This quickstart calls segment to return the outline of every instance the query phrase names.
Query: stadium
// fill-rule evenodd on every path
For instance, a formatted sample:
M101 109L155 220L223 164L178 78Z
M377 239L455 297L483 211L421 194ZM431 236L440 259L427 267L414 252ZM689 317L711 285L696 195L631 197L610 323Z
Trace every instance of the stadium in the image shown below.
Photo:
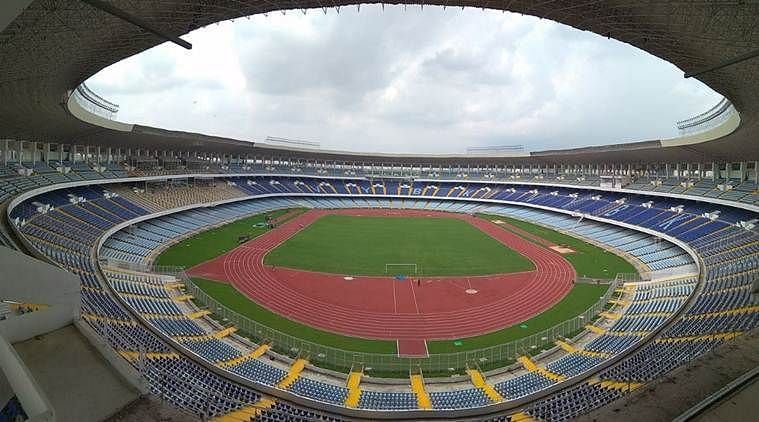
M264 13L355 6L349 2L20 0L0 3L0 320L1 416L9 420L53 421L146 420L280 421L425 420L519 421L602 420L750 420L756 375L759 316L759 97L759 4L748 2L702 2L442 1L422 4L503 10L543 18L623 42L667 61L725 97L712 108L678 123L679 137L544 151L473 150L466 154L360 153L273 142L255 142L118 122L118 106L86 86L85 81L103 69L167 41L189 48L182 35L215 23Z

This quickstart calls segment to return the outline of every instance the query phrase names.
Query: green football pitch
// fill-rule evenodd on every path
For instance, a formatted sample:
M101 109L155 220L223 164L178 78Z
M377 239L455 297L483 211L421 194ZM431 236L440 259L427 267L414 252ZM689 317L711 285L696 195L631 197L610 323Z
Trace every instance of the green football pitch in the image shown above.
M361 275L374 275L413 274L411 266L386 266L386 264L416 264L417 273L426 276L446 276L485 275L535 270L531 261L466 222L456 218L380 217L327 215L320 218L300 232L267 254L265 264L298 269L340 274Z

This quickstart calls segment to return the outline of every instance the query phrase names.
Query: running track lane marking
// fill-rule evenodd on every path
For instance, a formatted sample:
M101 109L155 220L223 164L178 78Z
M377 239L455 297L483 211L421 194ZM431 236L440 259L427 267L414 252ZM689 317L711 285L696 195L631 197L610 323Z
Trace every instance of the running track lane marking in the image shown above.
M421 314L420 313L416 297L415 292L413 279L410 283L411 287L412 297L414 301L416 312L417 314Z
M396 288L396 283L391 283L393 291L393 298L394 310L394 314L397 314L397 307Z

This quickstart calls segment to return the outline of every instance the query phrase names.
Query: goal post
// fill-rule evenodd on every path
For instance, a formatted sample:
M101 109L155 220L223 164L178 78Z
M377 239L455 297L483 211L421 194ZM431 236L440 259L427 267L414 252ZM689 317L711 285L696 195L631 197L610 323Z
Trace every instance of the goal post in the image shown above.
M385 274L401 275L418 275L418 265L414 263L385 263Z

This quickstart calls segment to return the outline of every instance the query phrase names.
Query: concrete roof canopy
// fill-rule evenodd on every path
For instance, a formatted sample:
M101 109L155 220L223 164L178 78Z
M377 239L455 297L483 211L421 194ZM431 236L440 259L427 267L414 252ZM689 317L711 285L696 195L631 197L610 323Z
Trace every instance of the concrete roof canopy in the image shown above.
M193 150L229 154L266 154L313 159L356 161L414 162L495 164L504 162L530 164L612 162L659 162L742 161L759 159L759 58L754 58L697 76L701 81L730 100L740 114L740 125L733 131L716 139L687 142L660 140L564 150L541 151L514 157L487 155L384 155L290 149L219 137L135 125L126 130L118 130L84 122L72 115L66 105L69 93L94 74L108 66L164 42L162 38L80 1L58 0L19 0L0 4L0 138L120 147ZM424 4L491 8L542 17L630 44L674 64L685 72L697 72L755 50L759 44L759 2L681 2L624 0L599 2L566 0L543 1L438 0ZM222 0L211 2L192 0L158 0L144 1L114 0L109 3L171 35L179 36L215 22L282 9L322 8L323 4L312 0L296 0L281 5L275 2L251 0ZM354 1L336 0L330 6L352 5ZM414 1L396 1L395 3L419 4Z

